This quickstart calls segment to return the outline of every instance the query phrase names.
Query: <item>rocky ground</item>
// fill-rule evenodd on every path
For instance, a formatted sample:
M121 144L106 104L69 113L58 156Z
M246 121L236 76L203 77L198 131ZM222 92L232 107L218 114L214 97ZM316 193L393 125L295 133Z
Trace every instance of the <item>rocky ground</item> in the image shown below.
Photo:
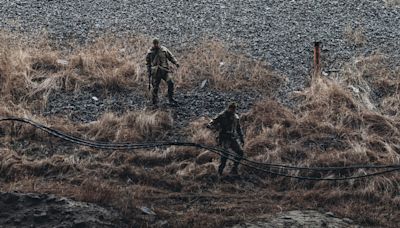
M128 223L122 219L119 213L110 208L106 208L93 204L78 202L65 198L61 198L50 195L27 194L15 193L0 193L0 226L3 227L55 227L59 228L76 227L126 227Z
M234 226L234 228L274 228L297 227L317 227L340 228L347 228L351 227L355 228L361 226L354 225L352 220L346 218L342 219L336 217L331 213L322 213L317 211L308 210L304 211L291 211L279 214L275 216L275 218L264 221L252 222L247 223Z
M55 227L59 228L76 227L128 227L128 222L121 218L119 213L110 208L106 208L93 204L74 201L70 199L57 197L52 195L11 193L0 193L0 226L12 228L15 227ZM282 227L332 227L330 228L359 227L351 220L346 218L342 219L337 217L331 213L322 213L317 211L308 210L304 211L291 211L282 213L275 215L273 219L269 218L262 219L256 222L250 222L236 225L235 228ZM144 207L139 207L137 213L141 213L145 216L151 216L155 213L151 209ZM166 222L159 222L157 226L164 227L168 227Z
M121 114L127 111L134 111L154 108L150 101L150 94L142 90L123 91L107 94L89 89L76 92L55 92L50 95L46 108L43 114L51 116L56 115L67 115L68 118L74 121L85 122L96 121L104 112L111 112ZM236 101L239 105L238 111L241 113L249 110L252 104L261 99L261 95L256 92L250 91L245 93L237 91L235 92L223 92L219 91L202 89L203 90L176 91L175 98L178 102L178 106L172 106L168 104L168 98L160 94L160 101L159 105L161 109L170 110L178 123L186 124L203 116L212 118L226 107L230 101Z
M55 1L23 0L10 1L0 0L0 29L27 32L47 31L52 38L62 42L66 40L77 39L84 42L107 32L119 35L141 33L159 37L169 46L175 49L191 46L202 37L210 37L220 39L231 44L231 48L268 61L271 66L289 76L291 82L279 92L283 98L288 92L302 88L307 83L312 65L312 41L323 41L323 55L326 70L339 68L342 63L353 57L380 52L386 54L394 66L398 66L400 54L400 29L400 8L395 5L388 6L383 0L327 1L301 0L290 1L278 0L259 1L251 0L219 0L215 1L207 0L198 1L142 0L129 1L125 0L108 1L104 0Z

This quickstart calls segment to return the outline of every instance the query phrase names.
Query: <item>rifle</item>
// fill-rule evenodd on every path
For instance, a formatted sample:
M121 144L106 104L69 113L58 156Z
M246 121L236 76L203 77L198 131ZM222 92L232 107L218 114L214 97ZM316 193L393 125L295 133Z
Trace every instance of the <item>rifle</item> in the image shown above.
M148 88L149 92L151 89L151 76L152 78L151 74L152 73L148 74L149 81Z
M151 67L148 67L148 77L149 81L148 84L149 82L148 87L149 92L151 89L151 80L152 78Z

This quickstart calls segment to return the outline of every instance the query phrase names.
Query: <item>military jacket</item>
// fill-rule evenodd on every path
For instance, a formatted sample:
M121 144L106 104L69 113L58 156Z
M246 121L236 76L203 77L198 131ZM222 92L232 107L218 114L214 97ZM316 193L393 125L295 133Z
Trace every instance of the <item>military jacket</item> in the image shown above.
M219 137L231 137L235 138L239 137L240 140L243 141L243 134L240 123L240 119L239 115L235 114L230 114L226 109L225 111L216 116L211 122L210 125L218 130L220 135Z
M146 64L148 68L148 69L157 67L161 67L167 70L169 69L168 60L175 64L178 63L176 59L173 55L166 47L162 46L161 47L156 49L157 48L152 47L152 48L148 50L146 57Z

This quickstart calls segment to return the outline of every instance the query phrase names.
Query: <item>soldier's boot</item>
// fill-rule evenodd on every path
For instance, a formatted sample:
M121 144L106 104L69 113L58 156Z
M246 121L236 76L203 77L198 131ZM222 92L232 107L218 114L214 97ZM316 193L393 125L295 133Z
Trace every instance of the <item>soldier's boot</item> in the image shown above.
M153 106L157 107L158 105L158 88L154 87L153 86L152 97L152 102Z
M170 80L167 82L168 86L168 94L169 104L174 105L178 105L178 102L173 98L174 92L174 84L172 80Z
M224 168L224 166L220 165L218 169L218 173L221 177L222 176Z
M238 166L235 164L232 168L230 172L231 175L238 176L239 175L238 170Z
M158 101L157 97L153 96L152 99L152 103L155 107L158 103Z
M233 175L237 176L239 175L238 171L238 167L240 163L241 159L242 160L244 152L243 151L240 147L238 143L235 150L235 152L237 155L235 159L237 161L234 161L234 165L231 170L230 174Z
M221 161L219 162L221 162L218 168L218 174L221 176L223 174L223 170L224 170L226 164L227 158L223 157L221 157Z

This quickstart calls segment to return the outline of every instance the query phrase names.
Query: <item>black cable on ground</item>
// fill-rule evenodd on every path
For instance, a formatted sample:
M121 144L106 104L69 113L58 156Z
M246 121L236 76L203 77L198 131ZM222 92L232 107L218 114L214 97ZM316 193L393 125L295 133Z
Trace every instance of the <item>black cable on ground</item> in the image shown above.
M65 140L73 142L80 145L101 149L123 150L138 149L142 149L166 146L184 146L195 147L209 150L213 151L228 152L220 148L207 146L199 144L187 142L161 142L131 143L120 143L100 142L89 140L83 139L76 137L68 135L62 132L48 127L28 119L15 117L8 117L6 118L1 118L0 121L16 121L26 123L31 125L57 137L61 138ZM326 171L348 170L353 169L378 169L395 168L400 167L400 164L388 165L357 165L337 167L303 167L287 165L283 164L265 163L250 160L244 157L243 160L258 165L288 169L299 170Z
M227 152L224 150L219 148L207 146L199 144L187 142L158 142L136 143L135 144L129 143L120 143L100 142L78 138L73 136L68 135L62 132L48 127L28 119L15 117L1 118L0 121L16 121L25 123L29 124L57 137L62 138L68 141L72 141L77 144L88 146L100 149L124 150L137 149L143 149L156 147L169 146L185 146L196 147L209 150L213 150L223 152ZM265 163L254 161L249 160L246 158L242 159L254 164L259 165L270 167L274 167L287 169L298 170L326 171L350 170L351 169L376 169L395 168L400 167L400 164L390 165L357 165L337 167L303 167L280 164L269 163Z
M301 167L269 163L263 163L249 160L245 158L240 161L242 165L264 172L271 174L290 178L294 178L304 180L309 180L320 181L324 180L329 181L334 181L356 179L380 175L400 170L400 165L361 165L342 167ZM29 124L49 134L75 144L101 149L121 150L144 149L166 146L181 146L194 147L208 150L220 155L221 156L237 162L239 158L238 155L231 153L230 152L219 148L207 146L195 143L185 142L158 142L134 144L128 143L110 143L91 141L68 135L62 132L45 126L25 118L11 117L4 118L0 118L0 122L5 121L15 121ZM286 170L298 170L321 171L332 171L356 169L389 169L387 170L363 175L346 177L332 178L323 178L303 176L295 176L287 174L279 173L256 166L259 165L272 168L280 168Z

